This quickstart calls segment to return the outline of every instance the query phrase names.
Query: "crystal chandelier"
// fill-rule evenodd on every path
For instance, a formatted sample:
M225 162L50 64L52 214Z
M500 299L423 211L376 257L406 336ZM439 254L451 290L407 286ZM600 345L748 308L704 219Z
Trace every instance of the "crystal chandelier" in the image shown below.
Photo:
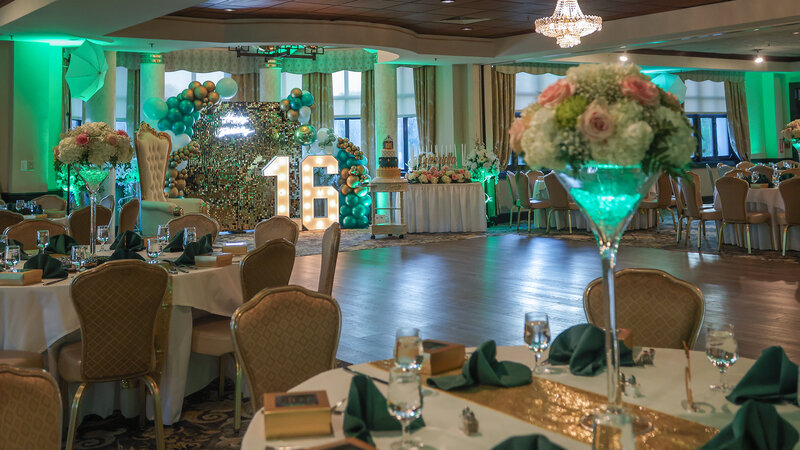
M581 10L577 0L558 0L553 16L540 18L535 21L535 31L546 36L556 38L558 45L562 48L569 48L580 44L580 38L602 29L602 17L591 15L584 15Z

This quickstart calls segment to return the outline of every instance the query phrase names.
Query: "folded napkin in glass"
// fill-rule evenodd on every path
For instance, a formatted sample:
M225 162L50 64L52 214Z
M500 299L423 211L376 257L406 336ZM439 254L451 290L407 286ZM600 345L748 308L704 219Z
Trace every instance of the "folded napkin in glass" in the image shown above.
M763 402L772 403L788 402L797 404L798 394L798 366L789 360L783 348L779 346L773 346L764 350L761 355L733 390L726 398L737 405L751 399Z
M450 390L466 388L476 385L487 385L505 387L511 387L529 384L532 380L532 374L530 368L522 364L509 361L496 361L496 342L492 340L483 343L475 350L463 367L460 375L448 375L428 378L427 384L443 390Z
M49 254L55 254L70 255L72 247L79 244L73 237L66 234L58 234L50 237L48 244L43 251Z
M552 365L569 365L570 372L574 375L583 376L596 376L606 367L605 340L604 331L594 325L588 324L582 324L568 328L553 340L549 353L549 360ZM634 366L632 351L619 340L620 352L620 363L624 366Z
M778 413L773 405L752 400L748 400L739 410L730 424L724 428L711 440L700 449L710 450L723 449L774 450L792 449L799 439L798 432L784 419Z
M24 249L24 245L19 241L12 239L8 239L8 244L11 245L15 245L19 247L20 249L20 258L23 260L27 260L31 256L27 254L23 249ZM0 251L4 255L5 250L5 246L4 244L0 244Z
M114 250L121 246L124 248L137 252L141 251L145 249L144 243L142 238L139 234L129 230L117 236L109 249Z
M505 440L493 448L492 450L564 450L564 448L552 442L544 436L539 434L531 434L533 435L514 436Z
M197 241L188 244L184 250L184 253L175 260L175 263L179 265L195 265L195 256L208 254L212 253L213 249L211 244L212 240L211 234L206 234Z
M144 260L144 258L136 252L125 248L120 245L107 259L107 261L132 259L137 260Z
M343 429L346 437L354 437L371 445L375 445L371 435L371 431L388 431L401 430L401 423L389 414L385 397L377 388L371 379L365 375L359 374L352 377L348 398L347 406L344 412ZM411 423L410 429L414 430L425 426L424 420L420 417Z
M67 272L61 262L57 259L45 253L41 253L30 258L23 266L24 269L42 269L42 278L46 279L49 278L64 278L68 276Z
M163 250L165 252L177 252L184 250L183 240L184 242L184 231L182 230L175 235L171 237L168 243Z

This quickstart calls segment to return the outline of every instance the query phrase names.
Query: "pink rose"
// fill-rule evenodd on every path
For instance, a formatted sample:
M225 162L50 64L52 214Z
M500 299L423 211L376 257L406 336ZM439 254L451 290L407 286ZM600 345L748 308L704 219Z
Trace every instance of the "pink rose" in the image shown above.
M427 175L427 177L428 181L432 181L433 179L434 178L430 175Z
M578 117L577 126L578 130L589 140L595 142L602 142L609 138L614 133L615 125L613 118L604 105L599 104L596 102L592 102L583 113Z
M116 146L118 145L117 135L109 133L106 137L106 141L109 145Z
M83 133L76 136L76 144L80 146L88 145L89 141L89 137L87 134Z
M656 105L659 101L659 95L658 88L656 85L637 76L632 75L625 78L620 82L622 94L635 100L643 105L650 106Z
M453 181L457 181L458 180L458 176L455 174L454 173L451 177L451 178Z
M521 138L523 134L527 128L525 123L523 119L516 119L514 121L509 129L510 141L510 145L512 149L519 151L521 150Z
M117 135L125 137L129 137L129 135L123 130L117 130L116 133Z
M543 106L556 106L564 100L574 94L575 90L575 86L564 79L561 79L545 88L538 98L538 103Z

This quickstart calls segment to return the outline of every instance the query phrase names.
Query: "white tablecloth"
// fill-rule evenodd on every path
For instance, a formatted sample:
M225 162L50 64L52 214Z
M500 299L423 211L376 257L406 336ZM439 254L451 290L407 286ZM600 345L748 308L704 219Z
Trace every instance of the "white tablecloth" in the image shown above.
M409 233L438 232L483 232L487 231L485 197L482 183L473 182L471 183L436 184L411 184L408 191L405 195L405 219Z
M778 188L763 188L759 189L749 189L746 200L747 210L753 212L769 212L772 217L772 231L776 250L781 249L782 227L776 222L777 214L785 212L785 206ZM757 249L772 249L770 241L769 228L767 224L751 225L751 247ZM724 231L723 243L729 244L746 245L743 241L741 244L736 236L736 227L732 225L727 225ZM800 250L800 228L796 227L789 230L788 243L788 249L795 250ZM714 208L721 211L721 202L715 188L714 193ZM717 229L722 224L717 222Z
M169 425L179 420L184 396L202 387L218 375L215 360L194 356L191 360L199 364L190 371L191 337L193 308L215 314L230 316L242 302L238 261L232 265L220 268L199 269L172 275L173 307L171 314L169 341L163 375L160 384L164 422ZM69 295L70 279L48 286L42 284L19 287L0 287L0 348L44 352L61 339L80 329L80 324ZM117 392L117 383L105 383L89 387L81 409L82 415L93 413L104 417L121 408L126 415L136 415L136 397L134 389L130 406L126 394ZM48 352L49 371L57 378L56 352ZM165 258L173 259L180 254L165 254ZM77 388L73 385L71 393Z
M503 413L456 397L442 391L428 389L432 393L424 397L423 416L427 426L412 434L426 444L425 448L448 449L489 449L511 436L539 433L567 449L586 448L590 446L560 434L542 429ZM740 407L725 400L723 395L709 390L708 385L718 382L719 373L710 365L703 352L692 352L692 385L695 401L713 405L714 412L703 414L685 413L681 406L681 400L685 399L684 376L686 361L683 350L657 349L655 359L656 365L645 368L621 368L625 376L634 375L641 386L642 398L623 397L625 402L641 405L672 415L718 428L726 426ZM335 436L324 438L265 441L263 415L258 414L250 423L242 443L244 450L263 450L267 444L275 447L288 446L302 448L343 439L342 415L333 415ZM292 391L325 390L332 405L347 396L352 375L339 368L319 375L295 387ZM606 373L593 377L572 376L565 367L563 374L546 376L547 378L578 388L604 394L606 387ZM460 412L465 405L469 406L479 420L480 433L472 438L459 431ZM498 360L512 360L532 364L533 356L527 347L498 347ZM728 383L736 383L753 364L753 360L742 358L729 371ZM778 412L800 430L800 408L790 405L777 405ZM373 437L378 448L387 448L399 438L400 432L374 432ZM384 379L389 378L386 372L368 364L353 366L355 370ZM386 395L386 386L380 383L375 384Z

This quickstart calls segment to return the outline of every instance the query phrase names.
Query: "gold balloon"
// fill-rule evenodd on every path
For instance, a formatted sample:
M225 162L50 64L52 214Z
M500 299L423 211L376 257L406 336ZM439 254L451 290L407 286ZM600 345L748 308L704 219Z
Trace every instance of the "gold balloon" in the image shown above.
M365 166L361 165L357 165L359 166L356 166L355 173L357 175L362 175L364 174L366 170Z
M183 98L187 100L193 101L194 99L194 91L191 89L186 89L182 91Z
M178 196L179 198L183 198L184 196L184 192L183 190L179 190L178 192Z
M186 181L181 179L176 181L175 184L179 191L185 189L186 185Z
M341 188L341 194L346 196L347 195L352 192L352 188L346 185L342 185Z
M203 85L198 81L192 81L188 86L188 88L193 90L197 87L199 87Z
M345 178L345 179L350 176L350 169L348 168L344 168L346 169L342 169L340 173L340 177Z
M202 100L194 100L194 105L195 111L201 111L203 107L203 103Z
M299 112L291 109L286 112L287 116L287 119L293 122L294 122L298 121L299 117Z
M172 198L177 198L179 194L178 189L174 187L173 186L170 190L169 188L169 197Z
M203 82L202 86L206 88L208 92L209 93L210 93L214 92L215 88L215 84L214 82L209 80L210 81L207 81Z
M302 90L299 88L293 88L290 92L291 97L298 98L300 98L302 95Z
M346 182L347 186L351 187L357 187L360 181L360 177L353 175L352 175L347 178Z
M282 99L280 102L280 109L285 112L291 109L290 107L290 103L288 99Z
M197 86L199 87L194 88L194 94L196 99L205 99L208 95L208 91L205 87L201 86Z
M210 92L208 95L209 102L214 103L218 103L221 99L221 98L218 93L214 92Z
M354 193L360 197L361 197L365 196L368 192L367 193L368 189L367 187L359 187L354 189Z
M170 178L176 178L178 174L178 170L174 168L170 168L168 171L167 176Z

